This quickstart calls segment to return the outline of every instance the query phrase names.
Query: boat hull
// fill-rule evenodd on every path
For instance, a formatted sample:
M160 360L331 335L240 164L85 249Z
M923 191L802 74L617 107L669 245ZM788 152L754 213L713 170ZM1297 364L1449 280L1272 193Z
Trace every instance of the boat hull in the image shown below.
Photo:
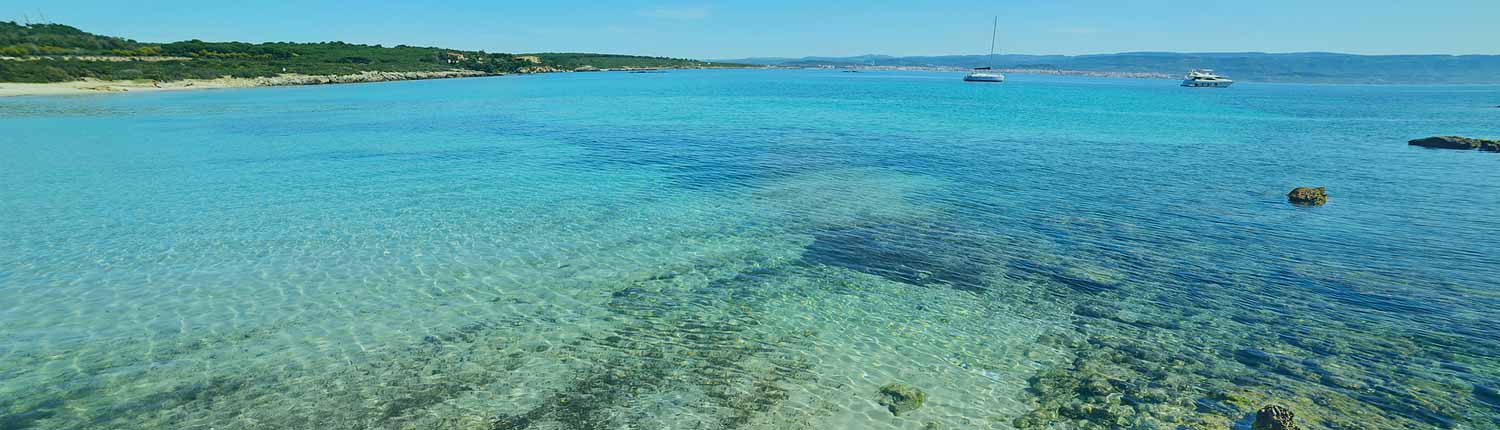
M1004 81L1003 75L989 74L970 74L965 76L963 80L967 82L980 82L999 83Z
M1204 88L1226 88L1233 84L1233 81L1226 80L1212 81L1203 81L1187 80L1182 82L1181 86L1185 87Z

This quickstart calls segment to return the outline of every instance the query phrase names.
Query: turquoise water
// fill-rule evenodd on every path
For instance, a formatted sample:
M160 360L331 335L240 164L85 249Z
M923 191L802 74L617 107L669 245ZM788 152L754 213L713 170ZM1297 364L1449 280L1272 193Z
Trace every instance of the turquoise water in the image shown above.
M1030 428L1230 429L1265 403L1286 403L1311 429L1500 428L1500 191L1500 154L1409 148L1405 140L1437 134L1491 136L1500 131L1500 87L1239 85L1227 90L1188 90L1167 81L1013 76L1005 85L966 85L950 72L675 71L665 74L565 74L354 85L0 100L0 429L409 428L413 429ZM906 383L928 393L922 409L895 417L880 404L879 386ZM1287 205L1284 193L1303 185L1327 186L1332 200L1316 209Z

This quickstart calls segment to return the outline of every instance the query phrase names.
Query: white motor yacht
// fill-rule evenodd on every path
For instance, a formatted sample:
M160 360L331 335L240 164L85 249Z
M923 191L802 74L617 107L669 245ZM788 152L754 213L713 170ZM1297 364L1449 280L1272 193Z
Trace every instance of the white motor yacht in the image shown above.
M1222 88L1229 87L1234 81L1222 76L1215 74L1211 69L1195 69L1190 71L1182 82L1181 86L1186 87L1199 87Z

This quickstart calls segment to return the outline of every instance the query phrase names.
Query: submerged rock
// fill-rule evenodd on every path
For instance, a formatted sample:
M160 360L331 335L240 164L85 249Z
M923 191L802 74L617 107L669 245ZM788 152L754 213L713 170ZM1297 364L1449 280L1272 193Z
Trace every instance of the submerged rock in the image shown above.
M1479 139L1455 136L1437 136L1413 140L1409 141L1409 145L1429 148L1466 150L1479 149L1483 151L1500 152L1500 141L1495 140Z
M1312 187L1298 187L1287 194L1289 201L1294 204L1307 205L1321 205L1325 204L1328 198L1324 187L1310 188Z
M1075 306L1074 311L1076 315L1087 317L1103 319L1114 319L1118 318L1119 310L1115 308L1101 304L1093 303L1082 303Z
M983 252L985 245L977 240L960 238L950 232L959 231L959 226L936 224L901 223L817 231L813 233L814 241L806 247L800 261L807 264L840 267L880 276L898 282L921 286L945 286L962 290L981 291L986 287L988 267L995 262Z
M1294 422L1294 415L1288 408L1278 405L1268 405L1261 409L1256 415L1255 421L1252 425L1252 430L1299 430L1299 428Z
M1246 348L1240 350L1235 353L1235 359L1248 366L1253 367L1258 367L1273 366L1277 360L1277 357L1267 352L1253 348Z
M1483 402L1496 407L1500 407L1500 387L1494 386L1478 385L1474 387L1474 394L1476 398Z
M1054 274L1054 278L1073 289L1085 292L1103 292L1118 288L1127 277L1123 274L1106 268L1089 265L1073 265L1066 268L1060 273Z
M920 389L905 384L893 383L881 387L879 391L880 397L879 404L886 407L892 414L898 416L919 409L925 401L925 393Z

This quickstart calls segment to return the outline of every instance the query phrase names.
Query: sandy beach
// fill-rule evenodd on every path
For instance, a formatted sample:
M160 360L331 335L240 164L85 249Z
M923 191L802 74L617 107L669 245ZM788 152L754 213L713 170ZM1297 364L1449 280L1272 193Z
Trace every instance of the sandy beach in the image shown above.
M225 77L213 79L199 79L164 82L140 81L105 81L90 79L69 82L47 83L0 83L0 97L21 96L81 95L138 92L281 86L382 82L389 81L493 76L487 73L463 70L425 72L368 72L344 75L310 75L288 74L271 77L245 78Z
M127 81L103 81L91 79L79 81L52 83L0 83L0 97L18 96L78 95L135 92L180 90L197 89L226 88L256 86L253 79L233 78L222 78L210 80L189 80L169 82Z

